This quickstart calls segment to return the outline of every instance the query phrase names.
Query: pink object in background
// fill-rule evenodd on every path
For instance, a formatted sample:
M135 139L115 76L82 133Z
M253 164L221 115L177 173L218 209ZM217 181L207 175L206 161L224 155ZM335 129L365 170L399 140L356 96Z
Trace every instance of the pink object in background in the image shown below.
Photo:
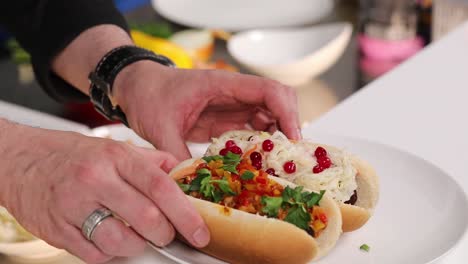
M374 38L361 34L358 39L360 47L364 57L372 60L393 61L402 61L410 57L422 49L424 45L422 38L418 37L413 38L409 39L397 40L387 40Z

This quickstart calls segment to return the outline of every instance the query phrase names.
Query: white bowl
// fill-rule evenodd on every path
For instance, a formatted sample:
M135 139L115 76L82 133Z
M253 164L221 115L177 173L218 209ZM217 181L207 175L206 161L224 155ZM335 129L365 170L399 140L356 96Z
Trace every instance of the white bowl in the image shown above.
M152 2L155 9L163 16L175 22L193 27L206 28L212 28L237 31L242 30L258 28L290 26L303 25L318 21L326 16L333 10L334 0L291 0L287 1L271 0L168 0L153 0Z
M41 263L53 260L58 258L66 253L66 251L58 249L49 245L45 242L37 239L38 240L33 240L24 242L8 243L0 243L0 254L3 254L14 260L15 262L28 263Z
M294 86L302 84L316 76L324 72L332 66L343 53L349 41L352 34L352 24L344 22L342 23L334 23L302 28L271 29L247 31L235 35L228 41L228 49L231 55L241 64L250 70L256 73L279 81L285 84Z

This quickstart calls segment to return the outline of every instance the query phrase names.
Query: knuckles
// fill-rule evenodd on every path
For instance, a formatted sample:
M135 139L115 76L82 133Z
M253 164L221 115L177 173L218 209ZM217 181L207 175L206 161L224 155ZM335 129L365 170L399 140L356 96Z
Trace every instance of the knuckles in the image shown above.
M73 178L75 182L78 186L82 186L93 189L100 185L101 181L99 175L96 165L92 164L89 162L83 162L85 163L76 164L72 170L74 172L73 177Z
M102 188L102 186L105 182L103 178L107 175L101 175L103 171L108 171L107 166L116 166L117 163L123 163L127 159L122 159L128 151L128 147L124 144L119 142L109 141L104 143L103 143L96 148L89 152L87 156L80 159L76 159L71 165L69 169L73 176L74 183L78 185L93 189L96 188Z
M109 140L101 144L99 152L102 152L97 155L99 155L103 157L103 158L110 159L119 159L123 156L128 152L128 146L121 142L118 142Z

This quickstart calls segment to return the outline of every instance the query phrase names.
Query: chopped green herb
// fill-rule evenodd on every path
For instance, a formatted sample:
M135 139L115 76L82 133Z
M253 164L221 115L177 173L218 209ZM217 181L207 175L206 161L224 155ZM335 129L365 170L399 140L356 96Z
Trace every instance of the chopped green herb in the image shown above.
M236 195L236 194L231 188L228 181L225 179L221 179L223 180L212 180L209 182L213 183L217 183L222 192L223 192L230 195Z
M244 180L250 180L254 178L254 173L250 171L246 171L241 175L241 179Z
M315 205L318 205L320 201L325 193L325 190L321 190L319 194L314 192L310 193L311 194L311 198L306 200L307 207L309 208Z
M215 189L212 192L213 200L216 204L217 203L223 199L223 194L221 190Z
M197 176L200 176L207 175L211 176L211 174L210 170L206 169L207 168L203 168L196 171Z
M237 166L240 162L241 156L233 153L229 151L223 158L223 169L232 173L238 173L236 168Z
M360 247L361 250L368 252L370 251L370 247L366 244L362 244Z
M200 192L203 196L207 198L211 198L213 196L212 193L213 192L215 188L214 187L211 183L211 177L209 176L210 177L205 177L201 182Z
M226 171L230 171L229 172L237 174L238 173L236 167L238 165L230 164L226 164L225 166L224 164L222 168Z
M202 159L206 161L208 164L210 161L217 160L221 160L224 158L220 155L214 155L216 156L211 156L203 157Z
M296 203L304 203L303 196L307 195L307 192L303 192L303 186L297 186L293 191L293 198Z
M284 202L289 203L294 203L293 198L294 194L294 190L288 186L286 186L283 192L282 197Z
M300 228L304 230L308 230L309 229L309 225L308 225L311 220L311 216L310 215L302 205L295 205L288 210L288 213L284 220L285 221L295 225Z
M262 204L264 205L262 208L262 212L266 213L269 217L277 217L278 213L283 201L282 197L275 197L263 196L262 199Z
M201 187L201 183L205 178L210 177L211 179L211 172L207 169L204 168L202 169L197 170L197 176L191 183L191 185L189 191L199 191Z
M324 190L320 191L320 193L311 192L303 191L303 187L299 186L293 189L291 187L287 186L286 186L282 195L284 202L293 205L297 204L306 206L304 207L306 208L310 208L313 206L318 204L322 198L325 192Z
M188 193L190 189L191 186L188 184L186 184L178 183L179 187L181 188L184 193Z
M237 164L239 163L241 158L240 155L236 154L233 153L229 151L224 157L223 159L224 163L237 163Z

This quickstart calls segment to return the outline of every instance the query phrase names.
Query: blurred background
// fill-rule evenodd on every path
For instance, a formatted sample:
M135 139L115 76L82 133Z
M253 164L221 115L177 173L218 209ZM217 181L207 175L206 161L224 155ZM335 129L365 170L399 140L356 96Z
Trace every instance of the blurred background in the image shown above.
M203 0L192 1L182 0L115 0L116 4L128 20L136 44L169 57L181 68L218 69L256 74L279 80L297 89L301 118L304 125L312 121L344 99L422 50L468 18L468 0L313 0L290 0L285 4L280 1L258 0L253 1L241 0L237 1ZM59 104L48 97L35 82L29 61L29 55L0 27L0 99L65 118L80 122L92 127L106 124L108 121L96 114L90 104Z

